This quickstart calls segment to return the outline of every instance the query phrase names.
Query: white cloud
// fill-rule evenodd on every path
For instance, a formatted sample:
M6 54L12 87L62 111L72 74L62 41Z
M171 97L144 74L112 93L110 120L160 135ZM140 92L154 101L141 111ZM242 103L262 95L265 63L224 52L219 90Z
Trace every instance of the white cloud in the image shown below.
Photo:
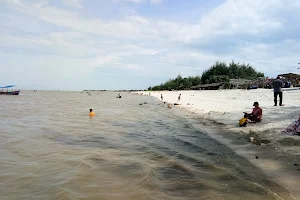
M27 1L15 0L6 0L7 5L15 11L19 11L20 16L9 18L9 13L5 13L5 21L9 20L9 24L0 21L1 30L16 27L12 33L1 31L0 35L0 56L2 47L19 50L13 53L7 52L0 60L5 62L13 56L17 56L22 62L27 63L28 68L35 70L37 74L42 73L42 68L46 68L46 72L53 78L57 70L61 71L61 81L64 75L69 78L73 75L77 77L90 75L94 71L112 68L144 73L152 77L169 77L176 76L179 72L183 75L191 75L200 74L205 69L217 61L224 61L228 62L232 60L249 63L268 74L287 71L294 69L293 63L299 62L297 53L300 49L300 42L297 34L300 30L300 25L292 21L300 18L300 5L298 1L288 0L245 0L241 1L233 0L227 0L212 10L200 15L193 23L187 23L165 19L145 17L134 12L126 12L126 17L110 19L83 16L76 12L55 7L46 1L31 0ZM43 32L44 29L36 29L35 33L30 32L26 23L29 18L46 26L56 27L48 32ZM147 0L127 0L136 3L161 3L161 1ZM13 69L20 69L17 63L6 63ZM80 6L80 1L67 1L76 7ZM15 34L15 30L22 30L21 34ZM24 54L32 54L28 59ZM22 16L27 17L22 22ZM277 69L270 72L270 68ZM49 69L52 65L57 67ZM36 71L38 65L41 69ZM17 19L19 23L14 23Z
M163 2L163 0L114 0L112 1L119 2L124 2L139 3L144 3L155 4L159 4Z
M49 6L31 5L27 5L23 3L16 3L10 4L20 11L30 16L36 17L46 22L81 32L92 33L108 36L124 38L147 38L158 39L167 38L171 41L184 42L190 42L201 41L201 43L209 42L215 38L231 36L246 35L244 36L266 35L278 30L282 27L282 23L277 17L269 16L267 13L271 12L275 9L282 8L282 1L266 1L259 0L249 1L251 0L240 1L228 0L210 12L201 17L198 23L192 24L182 23L164 20L153 20L137 15L129 16L122 20L111 20L105 21L98 19L87 19L81 17L76 13ZM295 6L295 2L283 6L287 7L291 7ZM131 0L137 2L142 2L142 0Z
M70 6L80 8L83 6L81 4L82 0L62 0L63 3Z

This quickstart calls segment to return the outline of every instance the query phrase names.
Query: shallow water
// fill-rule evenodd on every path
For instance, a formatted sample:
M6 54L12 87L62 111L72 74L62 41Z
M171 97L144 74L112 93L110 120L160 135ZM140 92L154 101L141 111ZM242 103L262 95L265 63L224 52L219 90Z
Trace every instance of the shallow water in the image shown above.
M92 93L92 97L79 92L22 92L20 96L0 96L0 200L17 199L81 199L95 200L102 199L130 199L134 200L149 199L256 199L290 199L290 195L284 188L273 182L266 179L265 175L248 161L234 153L230 148L218 142L196 128L184 117L149 97L124 94L122 99L115 99L116 93ZM90 119L87 112L91 108L95 109L96 117ZM139 105L145 101L149 104Z

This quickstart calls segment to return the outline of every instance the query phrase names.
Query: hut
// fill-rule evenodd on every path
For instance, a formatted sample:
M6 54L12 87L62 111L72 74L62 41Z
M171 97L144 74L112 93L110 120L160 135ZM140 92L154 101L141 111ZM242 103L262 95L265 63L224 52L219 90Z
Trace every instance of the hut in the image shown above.
M282 77L284 80L284 82L290 82L290 84L294 87L300 87L300 76L299 74L291 73L287 73L285 74L279 74L278 76Z
M200 89L201 85L200 83L199 85L193 86L189 89L194 90L200 90L201 88Z
M220 82L222 83L214 83L202 85L199 85L191 87L192 90L216 90L220 89L224 86L224 82Z
M258 77L260 78L252 79L253 80L245 79L230 79L230 84L229 88L232 89L249 89L263 88L265 84L266 80L266 78L264 77Z

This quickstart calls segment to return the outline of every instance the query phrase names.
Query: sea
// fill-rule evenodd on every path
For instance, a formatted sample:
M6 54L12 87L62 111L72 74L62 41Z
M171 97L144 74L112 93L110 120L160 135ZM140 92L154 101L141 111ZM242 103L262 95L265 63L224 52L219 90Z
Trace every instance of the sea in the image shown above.
M116 98L117 93L111 92L73 92L51 91L21 91L19 96L0 95L0 200L132 200L164 200L168 199L181 200L190 200L209 199L213 200L258 199L291 199L290 194L285 188L267 178L262 171L246 159L236 154L233 150L209 136L209 134L193 125L202 123L201 119L188 119L183 112L176 108L168 109L166 104L150 96L141 96L123 92L121 98ZM89 109L93 109L96 114L93 118L89 118Z

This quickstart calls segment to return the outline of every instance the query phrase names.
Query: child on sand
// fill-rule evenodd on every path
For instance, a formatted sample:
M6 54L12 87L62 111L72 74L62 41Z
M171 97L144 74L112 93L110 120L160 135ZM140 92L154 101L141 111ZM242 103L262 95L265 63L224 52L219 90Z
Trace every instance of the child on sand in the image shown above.
M91 109L90 110L89 116L92 117L96 116L95 115L94 111Z
M240 127L246 127L246 126L248 122L247 119L248 121L248 115L246 114L245 113L244 118L240 119L239 124L238 122L239 126Z

